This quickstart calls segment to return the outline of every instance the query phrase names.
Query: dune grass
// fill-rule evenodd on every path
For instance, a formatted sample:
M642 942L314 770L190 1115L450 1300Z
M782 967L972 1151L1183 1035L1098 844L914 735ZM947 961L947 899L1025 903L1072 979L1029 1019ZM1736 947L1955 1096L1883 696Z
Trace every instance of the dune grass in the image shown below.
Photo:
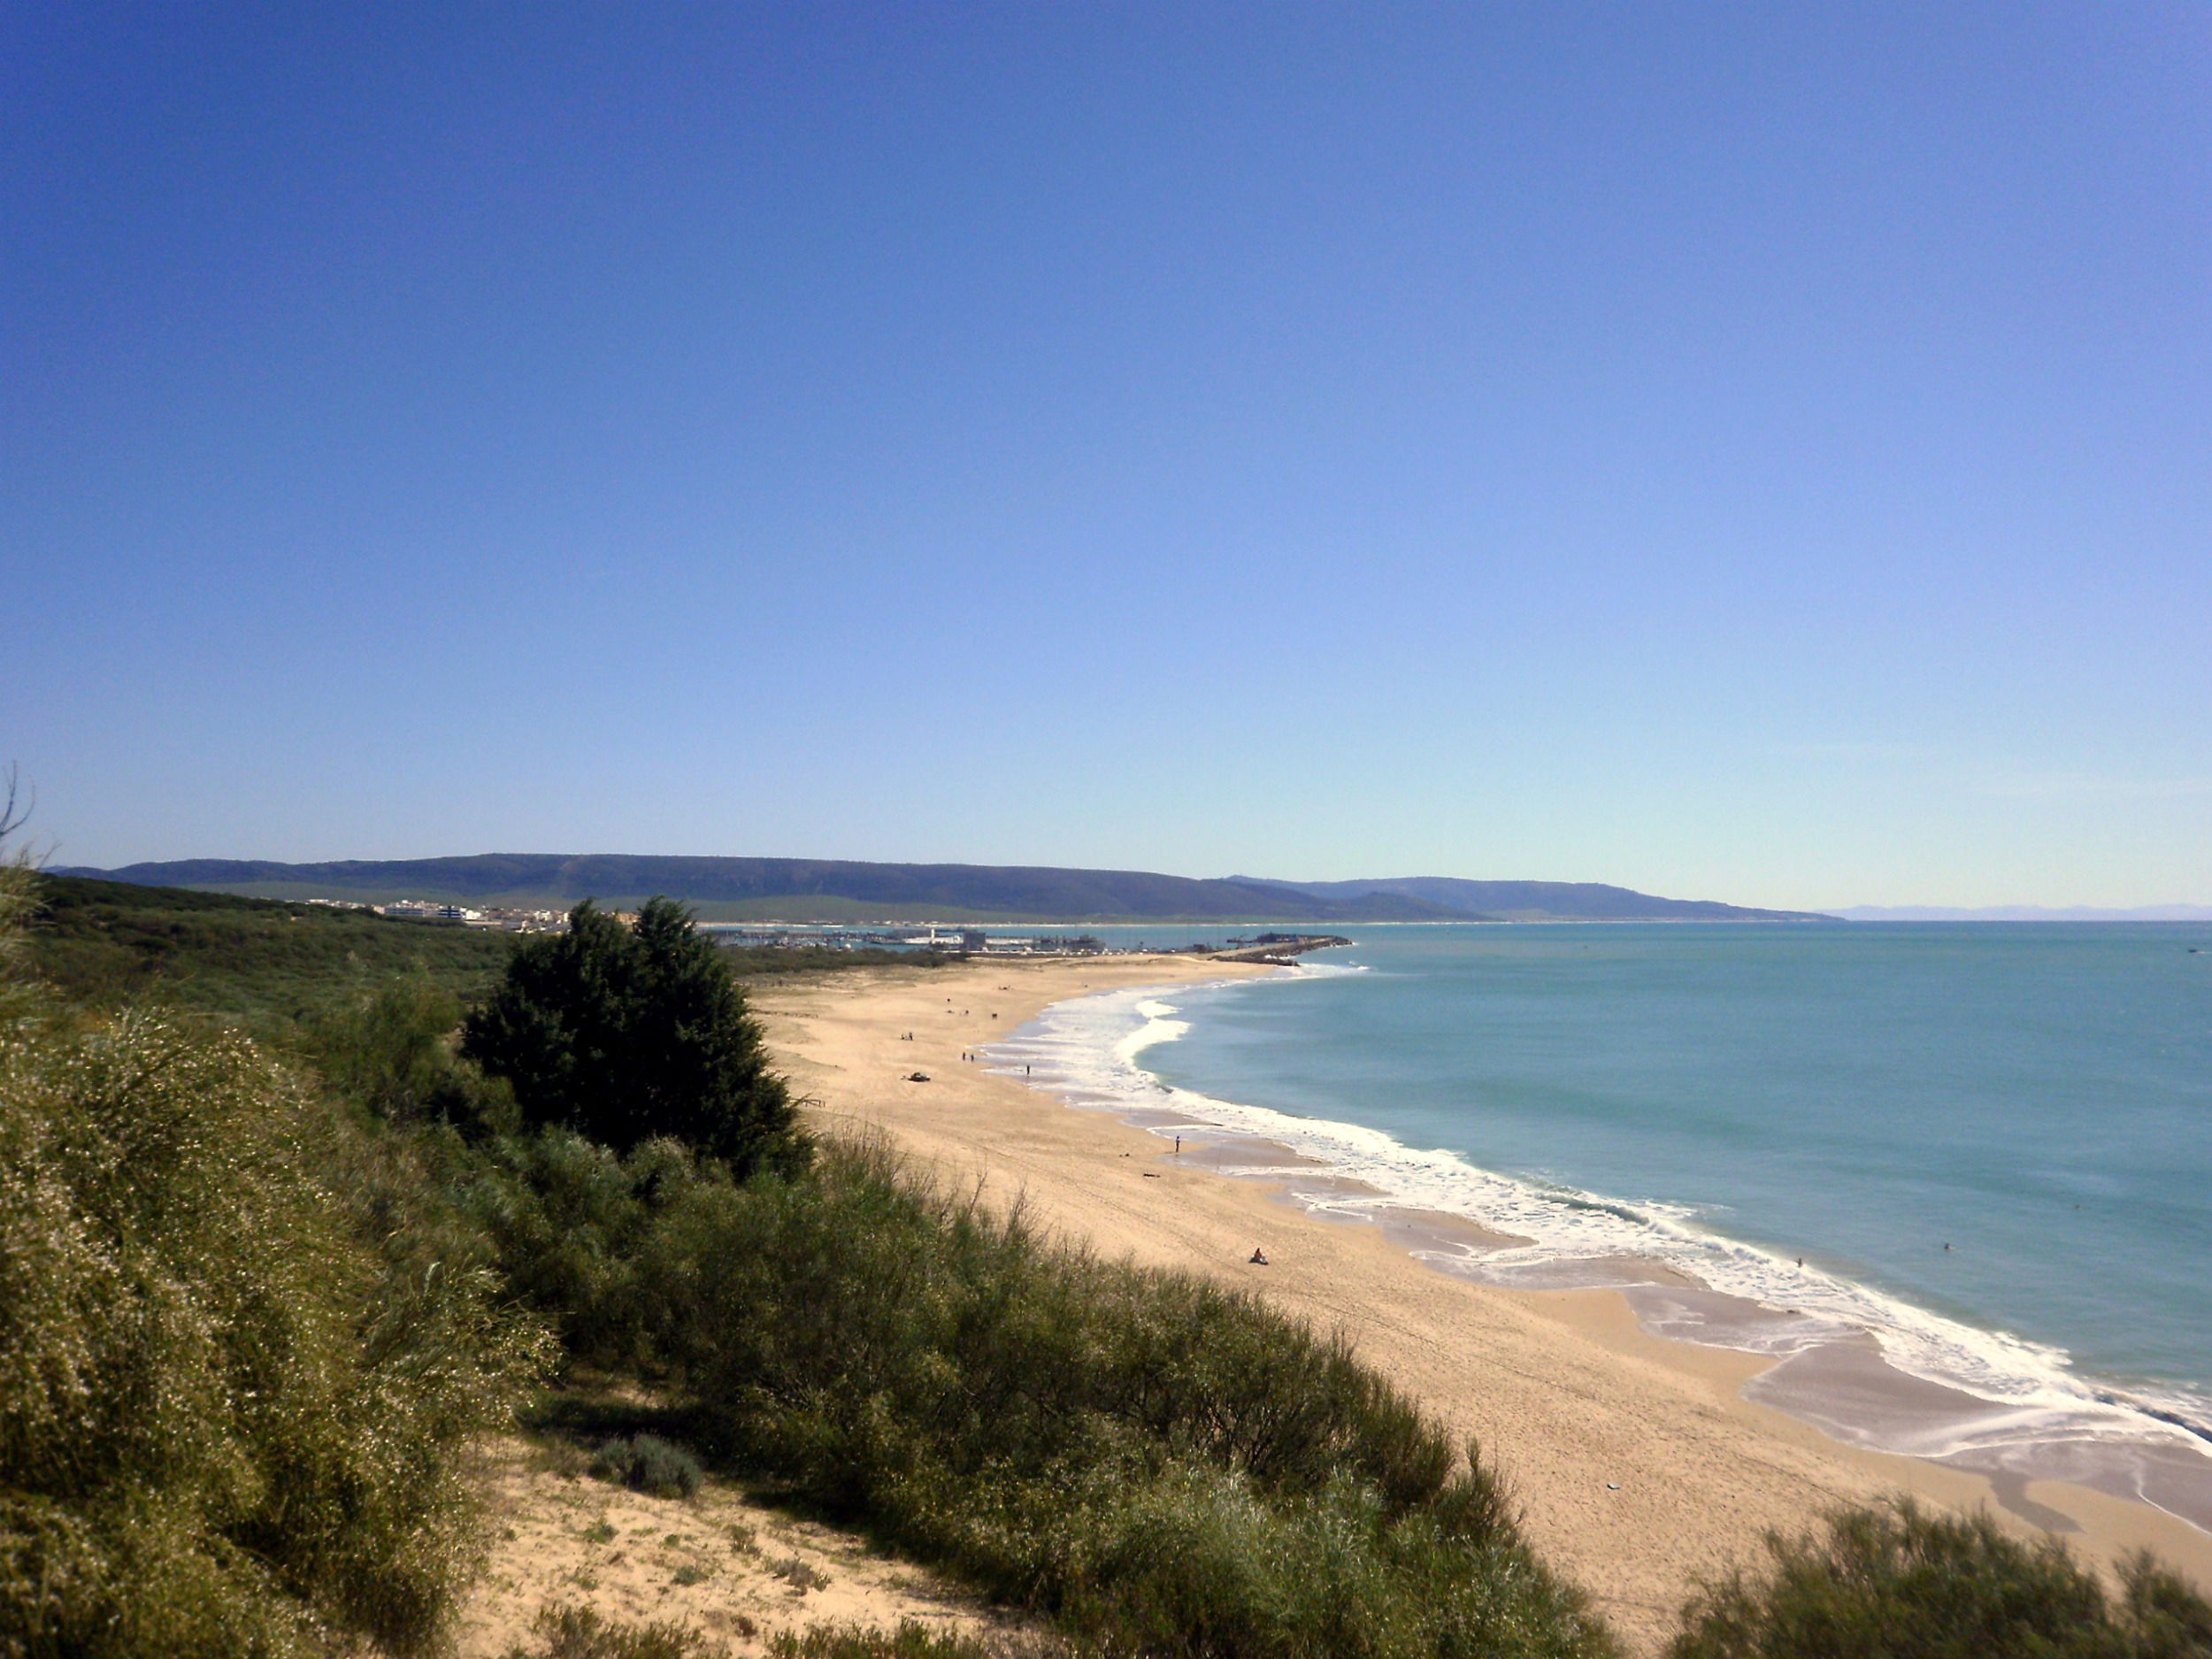
M854 1624L820 1623L799 1632L780 1632L769 1643L770 1659L1065 1659L1071 1649L1033 1639L1001 1636L986 1638L933 1629L910 1617L888 1629Z
M462 1454L473 1437L503 1420L534 1365L532 1334L494 1311L497 1287L488 1271L426 1249L431 1229L412 1229L380 1250L367 1211L411 1207L358 1149L345 1147L286 1078L242 1040L199 1037L137 1016L104 1029L0 1048L0 1609L27 1652L187 1655L308 1651L320 1625L364 1634L396 1652L426 1651L469 1567Z
M546 1606L534 1621L530 1642L512 1645L502 1659L726 1659L727 1647L708 1641L696 1632L677 1621L651 1621L642 1624L607 1619L592 1608L573 1602Z
M1740 1573L1707 1586L1688 1606L1670 1659L2199 1659L2212 1653L2212 1606L2174 1574L2140 1555L2124 1567L2116 1596L2059 1544L2023 1544L1984 1516L1936 1515L1902 1499L1886 1509L1840 1511L1818 1533L1770 1540L1770 1570L1756 1576Z
M537 1371L542 1346L534 1326L498 1312L501 1291L480 1242L441 1220L415 1163L398 1147L374 1144L244 1036L190 1029L142 1010L111 1018L83 1013L16 980L0 1034L0 1654L111 1655L292 1655L365 1640L398 1655L430 1651L473 1562L465 1455L475 1437L506 1417ZM18 910L28 875L12 867L0 877Z
M1521 1539L1494 1476L1337 1342L1209 1281L1096 1260L917 1179L880 1147L824 1146L810 1173L734 1183L666 1141L622 1157L557 1133L495 1144L461 1197L496 1241L511 1281L558 1317L572 1353L651 1373L687 1403L685 1418L701 1451L784 1486L816 1511L1056 1623L1071 1639L1111 1653L1234 1656L1596 1655L1615 1650L1577 1594L1543 1569Z
M1068 1659L1068 1650L1055 1645L1002 1638L989 1640L933 1628L907 1618L890 1629L859 1624L818 1624L799 1632L780 1632L768 1642L769 1659ZM535 1622L532 1643L512 1647L503 1659L726 1659L730 1649L672 1620L636 1624L605 1618L590 1607L557 1603L545 1609Z

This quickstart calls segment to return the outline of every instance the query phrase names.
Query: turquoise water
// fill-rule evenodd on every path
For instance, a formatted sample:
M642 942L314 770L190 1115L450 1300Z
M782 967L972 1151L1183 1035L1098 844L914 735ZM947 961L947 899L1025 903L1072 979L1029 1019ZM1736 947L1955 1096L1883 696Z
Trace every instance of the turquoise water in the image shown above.
M1020 1053L1075 1091L1259 1135L1358 1177L1399 1203L1455 1210L1530 1241L1485 1265L1503 1282L1559 1282L1562 1266L1655 1256L1732 1293L1878 1333L1893 1363L1990 1397L2042 1405L2110 1394L2212 1424L2212 927L2196 926L1897 924L1813 926L1367 927L1294 976L1064 1004L1019 1037Z

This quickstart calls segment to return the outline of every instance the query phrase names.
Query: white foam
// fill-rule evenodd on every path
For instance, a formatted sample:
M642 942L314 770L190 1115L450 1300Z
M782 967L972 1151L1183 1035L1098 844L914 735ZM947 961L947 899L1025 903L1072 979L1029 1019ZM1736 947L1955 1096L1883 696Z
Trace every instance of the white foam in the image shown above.
M1446 1150L1417 1148L1358 1123L1304 1118L1173 1087L1141 1067L1140 1055L1190 1030L1170 997L1188 987L1152 987L1103 993L1057 1004L984 1053L990 1059L1081 1107L1161 1112L1213 1126L1217 1141L1272 1143L1307 1161L1289 1167L1254 1148L1252 1161L1222 1165L1224 1172L1279 1179L1302 1204L1320 1212L1369 1218L1395 1209L1453 1214L1528 1243L1487 1252L1440 1248L1419 1253L1438 1266L1502 1285L1622 1284L1622 1258L1656 1261L1718 1291L1793 1317L1729 1327L1720 1339L1687 1319L1659 1333L1783 1356L1824 1342L1871 1337L1895 1369L1980 1397L1991 1409L1962 1417L1939 1442L1925 1432L1886 1448L1930 1457L2033 1440L2167 1440L2212 1455L2202 1435L2165 1419L2212 1424L2212 1400L2104 1386L2075 1374L2064 1350L1948 1318L1839 1275L1809 1267L1714 1230L1694 1210L1654 1200L1630 1201L1488 1171ZM1380 1194L1352 1197L1314 1179L1316 1164ZM1358 970L1315 964L1298 973Z
M1118 1042L1115 1048L1116 1057L1125 1064L1133 1065L1137 1056L1145 1049L1156 1044L1179 1039L1189 1030L1188 1024L1171 1018L1179 1010L1171 1005L1156 1000L1146 1000L1136 1002L1133 1011L1142 1018L1143 1024Z

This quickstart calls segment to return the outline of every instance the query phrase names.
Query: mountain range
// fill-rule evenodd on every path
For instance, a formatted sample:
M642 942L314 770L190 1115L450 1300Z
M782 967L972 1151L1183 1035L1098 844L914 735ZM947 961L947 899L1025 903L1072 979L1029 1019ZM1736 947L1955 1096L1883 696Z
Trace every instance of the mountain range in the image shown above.
M1632 921L1804 921L1832 919L1810 913L1747 909L1714 902L1671 900L1600 884L1418 878L1306 883L1248 877L1202 879L1140 872L774 858L489 853L460 857L299 864L217 858L144 863L111 870L63 868L54 873L265 897L383 902L405 898L524 909L565 908L588 896L624 908L657 893L681 899L709 920L1133 922Z
M1816 913L1752 909L1717 902L1667 899L1605 884L1530 881L1488 881L1434 876L1290 884L1253 877L1235 879L1285 887L1328 902L1360 902L1391 897L1453 911L1455 918L1510 921L1579 920L1637 921L1801 921L1834 919Z

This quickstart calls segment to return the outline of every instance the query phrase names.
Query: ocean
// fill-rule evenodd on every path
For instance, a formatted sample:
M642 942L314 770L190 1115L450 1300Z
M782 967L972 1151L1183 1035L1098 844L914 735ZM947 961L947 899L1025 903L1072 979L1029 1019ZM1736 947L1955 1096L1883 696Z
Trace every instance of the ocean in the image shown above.
M1509 1286L1619 1285L1656 1333L1773 1354L1783 1362L1750 1391L1846 1440L2019 1479L2056 1475L2147 1500L2212 1528L2212 927L2195 924L1377 926L1345 930L1355 941L1270 978L1061 1003L994 1051L1067 1098L1181 1133L1228 1171L1279 1179L1308 1207L1371 1220L1441 1212L1504 1237L1473 1246L1442 1232L1415 1245L1440 1269Z

